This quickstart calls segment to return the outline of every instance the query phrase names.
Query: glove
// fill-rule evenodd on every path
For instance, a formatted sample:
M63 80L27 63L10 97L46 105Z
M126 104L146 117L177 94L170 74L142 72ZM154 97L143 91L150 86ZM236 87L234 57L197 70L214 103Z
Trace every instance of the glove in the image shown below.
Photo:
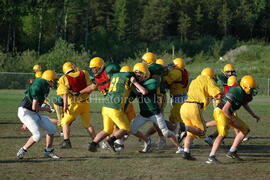
M68 91L74 96L79 96L80 94L80 92L71 90Z

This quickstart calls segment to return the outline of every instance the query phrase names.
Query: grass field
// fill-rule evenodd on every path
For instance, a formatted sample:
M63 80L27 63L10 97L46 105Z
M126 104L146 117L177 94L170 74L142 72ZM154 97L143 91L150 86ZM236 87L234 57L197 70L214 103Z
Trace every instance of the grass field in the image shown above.
M258 96L250 105L261 118L261 122L257 124L251 116L241 109L238 115L249 124L251 128L250 136L253 137L248 141L243 143L239 150L239 154L246 161L236 162L225 157L225 153L229 148L232 141L233 132L230 130L230 136L225 140L225 144L218 152L217 157L223 163L218 165L207 165L205 161L210 151L210 147L204 143L202 139L195 139L195 147L190 151L198 159L192 162L183 160L179 154L175 154L175 149L169 141L168 148L161 151L155 150L151 153L143 154L137 152L141 149L142 142L140 142L133 136L129 137L125 144L125 150L119 154L113 154L104 150L94 153L87 151L87 145L91 140L82 126L79 119L75 121L72 126L71 139L73 148L64 150L60 149L59 145L62 140L58 131L55 141L55 152L62 157L60 160L54 160L42 158L45 139L43 138L41 142L33 146L28 152L27 156L22 160L18 160L16 157L17 150L25 143L30 134L29 132L24 132L20 130L21 124L17 116L17 108L23 96L23 90L0 90L0 142L1 146L0 157L0 179L106 179L270 179L270 134L269 130L270 124L270 97L264 96ZM101 103L91 103L91 118L96 131L100 131L102 127L102 120L100 112ZM203 117L208 121L212 119L212 108L210 105ZM169 106L168 104L164 115L168 118ZM148 123L144 128L144 130L152 124ZM157 142L156 134L152 139ZM208 131L210 132L214 131L214 128ZM54 113L49 116L56 116Z

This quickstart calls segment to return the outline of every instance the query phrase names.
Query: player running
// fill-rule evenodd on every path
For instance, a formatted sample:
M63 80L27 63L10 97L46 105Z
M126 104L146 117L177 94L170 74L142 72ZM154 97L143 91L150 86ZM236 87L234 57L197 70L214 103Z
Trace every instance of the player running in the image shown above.
M218 134L215 140L211 150L210 154L206 163L218 163L219 161L217 160L215 155L224 137L226 137L228 134L229 127L232 127L238 130L238 132L235 137L232 145L229 151L226 155L228 157L237 160L242 160L237 153L237 148L241 143L244 137L248 134L250 130L247 124L242 121L239 117L235 116L234 112L239 109L242 105L247 112L259 122L260 118L252 111L248 104L252 99L253 96L256 95L256 80L251 76L247 75L242 78L239 85L236 84L235 86L229 89L229 90L218 105L214 112L214 118L217 124Z
M187 94L188 98L182 106L180 110L181 117L185 125L186 131L187 131L187 135L184 142L184 150L183 159L190 160L195 160L195 158L191 156L190 147L192 142L196 136L200 137L204 137L206 131L206 127L205 122L202 116L202 112L205 110L209 103L211 98L220 99L221 97L221 91L213 79L215 75L213 68L205 68L201 73L201 75L197 76L190 84L189 89Z

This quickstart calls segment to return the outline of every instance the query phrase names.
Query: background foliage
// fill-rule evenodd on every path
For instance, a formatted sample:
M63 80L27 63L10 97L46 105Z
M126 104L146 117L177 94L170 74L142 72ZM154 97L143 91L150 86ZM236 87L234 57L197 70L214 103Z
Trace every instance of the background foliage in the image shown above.
M0 48L0 71L10 71L31 72L32 64L41 63L44 69L51 68L60 72L60 67L64 61L71 60L80 66L86 66L93 55L103 57L106 61L131 62L130 60L139 60L141 56L147 49L168 60L172 59L172 49L174 48L174 55L186 58L190 57L195 63L205 61L216 61L228 51L244 45L253 45L254 52L244 53L240 55L243 61L254 58L264 62L268 61L261 52L261 48L268 44L270 37L270 1L266 0L203 0L199 1L193 0L177 0L173 1L165 0L56 0L0 0L0 8Z

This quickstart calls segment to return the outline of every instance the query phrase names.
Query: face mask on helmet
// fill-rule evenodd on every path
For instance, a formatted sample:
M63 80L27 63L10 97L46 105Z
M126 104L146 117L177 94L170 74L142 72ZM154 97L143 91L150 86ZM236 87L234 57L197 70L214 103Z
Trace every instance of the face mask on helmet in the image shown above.
M136 79L140 82L143 82L144 80L144 74L143 73L139 71L135 71L135 75Z
M236 76L236 71L234 70L229 70L231 71L226 71L225 74L227 77L234 76Z
M93 67L95 68L91 68L91 72L95 75L93 76L98 76L101 72L103 70L102 66L101 68L97 67Z
M258 94L259 88L257 86L256 88L252 88L250 89L250 93L252 96L256 96Z

